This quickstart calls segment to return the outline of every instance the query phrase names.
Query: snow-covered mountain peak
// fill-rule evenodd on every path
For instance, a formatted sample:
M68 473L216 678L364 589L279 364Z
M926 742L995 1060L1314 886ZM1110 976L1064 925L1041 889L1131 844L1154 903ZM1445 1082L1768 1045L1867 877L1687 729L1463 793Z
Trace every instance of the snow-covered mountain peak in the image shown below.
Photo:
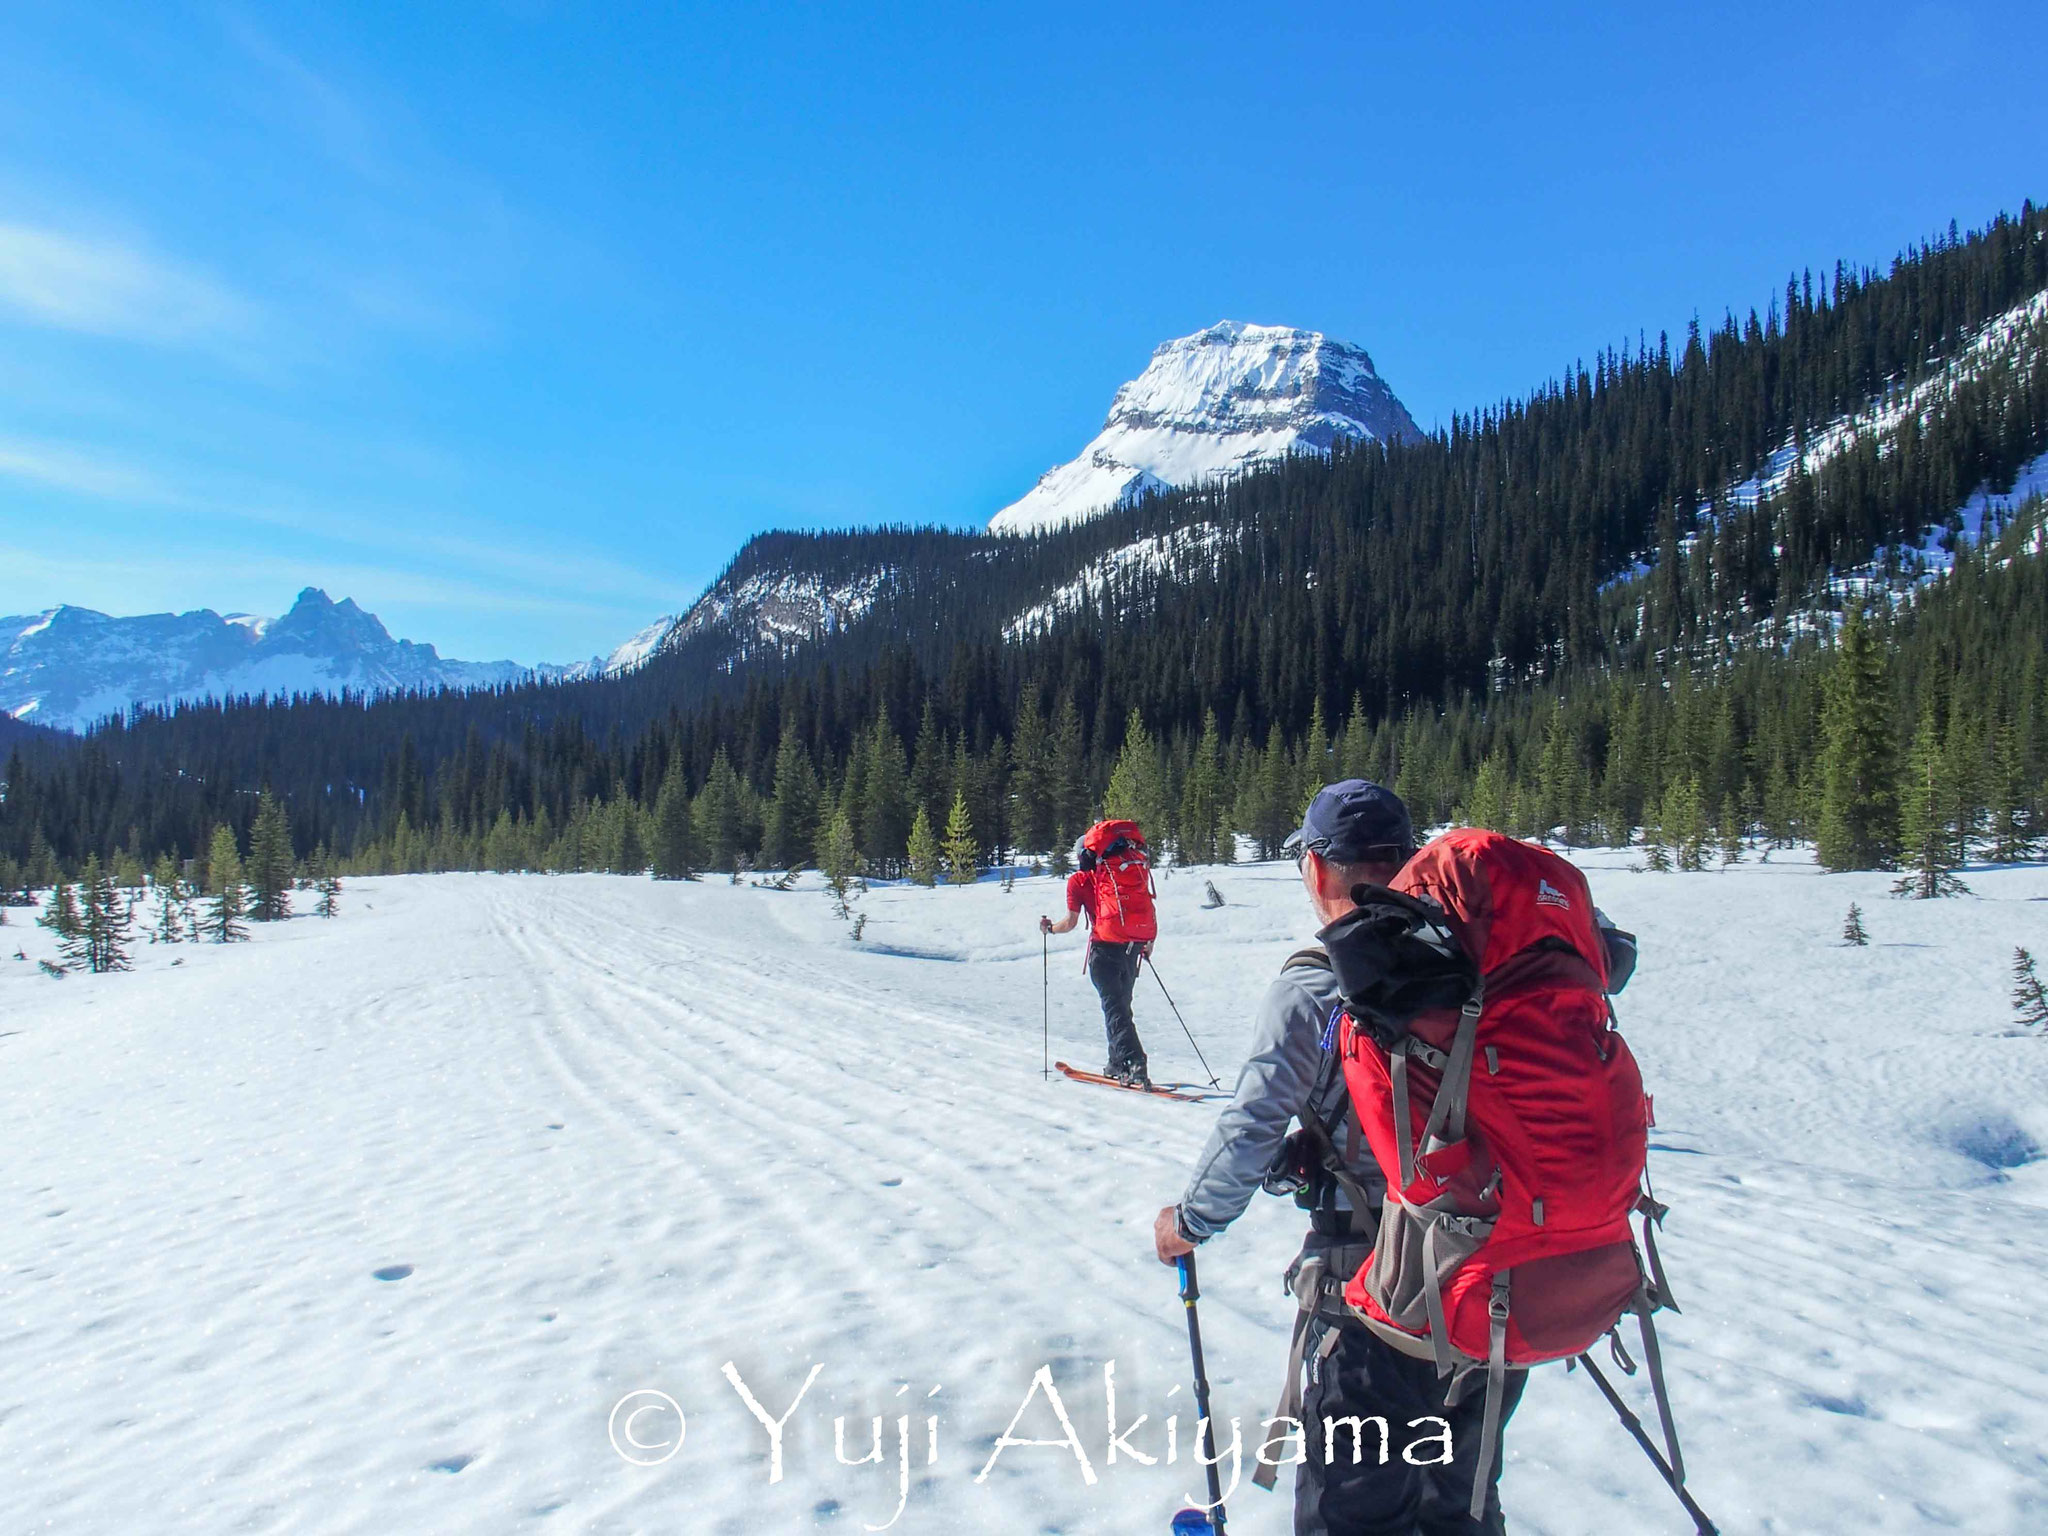
M525 681L537 673L511 662L470 663L441 658L433 646L393 638L378 619L348 598L336 603L318 588L307 587L286 614L275 618L201 611L120 617L68 604L34 615L0 619L0 712L61 729L77 730L132 706L226 697L481 687Z
M991 519L992 532L1033 532L1083 520L1156 490L1191 485L1302 451L1326 452L1339 438L1393 441L1421 436L1410 414L1379 375L1365 349L1308 330L1227 320L1158 346L1144 372L1118 389L1103 429L1074 460L1049 470L1031 491Z

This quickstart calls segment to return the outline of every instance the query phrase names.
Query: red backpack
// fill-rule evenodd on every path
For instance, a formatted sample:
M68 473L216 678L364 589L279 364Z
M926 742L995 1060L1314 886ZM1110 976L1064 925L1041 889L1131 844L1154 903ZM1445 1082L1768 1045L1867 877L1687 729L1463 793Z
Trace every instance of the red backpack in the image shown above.
M1093 870L1094 936L1108 943L1149 942L1157 937L1155 897L1142 831L1134 820L1114 819L1095 823L1082 838L1083 847L1096 856Z
M1360 886L1361 906L1322 934L1348 1007L1340 1042L1347 1091L1389 1189L1372 1255L1343 1292L1348 1307L1381 1338L1459 1378L1451 1396L1483 1377L1487 1405L1476 1466L1492 1465L1505 1368L1583 1356L1630 1311L1637 1312L1674 1472L1683 1481L1650 1311L1670 1304L1649 1223L1664 1213L1643 1191L1649 1118L1642 1077L1607 1004L1607 956L1584 875L1556 853L1485 830L1459 829L1417 853L1386 892ZM1640 1209L1651 1263L1644 1268L1629 1217ZM1473 1519L1481 1518L1487 1478L1474 1479Z

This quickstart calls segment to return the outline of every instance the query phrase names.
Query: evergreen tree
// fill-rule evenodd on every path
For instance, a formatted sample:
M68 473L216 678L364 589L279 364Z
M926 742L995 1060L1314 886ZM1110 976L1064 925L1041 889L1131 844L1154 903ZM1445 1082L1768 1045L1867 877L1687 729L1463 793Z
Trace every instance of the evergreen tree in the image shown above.
M647 872L648 857L639 808L623 784L618 784L610 799L595 808L594 815L598 821L598 867L609 873L636 876Z
M854 839L851 823L843 808L835 809L825 826L820 847L818 864L832 894L835 914L843 920L851 920L851 896L860 878L860 857Z
M1019 848L1033 854L1049 850L1057 839L1058 794L1052 736L1043 714L1038 685L1028 682L1021 692L1016 714L1012 760L1014 769L1011 782L1013 837Z
M1336 772L1341 779L1358 778L1372 780L1377 772L1371 723L1366 714L1361 693L1354 692L1350 710L1337 751Z
M1489 755L1480 766L1457 818L1466 825L1504 832L1512 825L1512 791L1505 762L1497 751Z
M1716 829L1723 868L1741 863L1744 857L1744 839L1746 829L1734 793L1723 796Z
M1177 854L1181 863L1208 864L1230 861L1231 843L1224 812L1222 745L1214 709L1205 712L1201 735L1196 743L1183 785L1178 820Z
M1869 944L1868 936L1862 922L1862 916L1859 906L1852 902L1849 907L1842 934L1843 941L1848 945L1861 947Z
M816 840L821 789L811 760L795 727L785 722L776 754L772 795L764 829L763 857L768 866L795 870L808 860Z
M1082 725L1078 707L1071 691L1062 692L1055 710L1051 738L1052 767L1051 782L1055 805L1054 872L1064 874L1071 865L1071 847L1088 825L1089 796Z
M244 874L233 830L223 823L215 828L210 842L207 863L207 891L211 904L204 920L205 932L216 942L223 943L247 939Z
M1554 833L1562 838L1564 845L1571 848L1585 841L1590 789L1577 735L1562 704L1549 713L1538 769L1537 813L1531 830L1546 838Z
M88 856L81 883L83 895L81 920L85 964L95 974L129 969L128 948L132 918L126 899L117 888L111 871L103 867L98 855Z
M1860 607L1847 616L1829 676L1823 719L1822 783L1817 846L1819 862L1830 870L1887 868L1896 857L1898 817L1884 654Z
M277 921L289 916L288 894L292 885L293 859L288 819L282 805L266 787L261 794L251 831L250 853L246 873L251 895L250 917L258 921Z
M1705 869L1708 829L1698 779L1688 774L1681 778L1674 779L1667 790L1659 815L1661 834L1670 841L1677 866L1681 871L1696 872Z
M1967 892L1967 887L1956 875L1956 840L1946 815L1947 789L1942 776L1948 760L1936 728L1931 702L1923 711L1908 760L1901 801L1901 828L1907 874L1894 885L1894 893L1928 900Z
M697 843L695 818L681 762L671 762L657 795L651 831L651 861L654 878L661 880L684 880L697 878Z
M332 919L338 916L339 902L342 886L341 877L324 843L316 852L313 863L313 879L316 895L315 914L322 919Z
M878 716L868 740L863 798L860 816L860 851L871 867L886 877L904 861L913 811L907 759L900 739L884 716Z
M964 796L956 794L949 816L942 851L950 883L961 885L973 884L976 878L979 850L972 834L972 826Z
M1988 857L1995 862L2020 862L2031 858L2038 839L2032 799L2020 737L2010 720L2001 720L1996 728L1991 778L1993 786Z
M1271 724L1265 748L1248 752L1235 818L1237 827L1255 839L1261 860L1279 858L1286 838L1298 827L1301 807L1295 804L1296 778L1278 722Z
M714 870L730 870L742 852L742 809L739 779L724 748L716 750L703 788L698 795L694 809L696 844L707 867Z
M1139 714L1134 709L1128 718L1123 746L1112 771L1103 804L1102 819L1129 819L1137 822L1150 845L1163 851L1170 839L1167 792L1163 767L1156 747Z
M190 901L173 860L169 854L159 855L151 876L155 908L150 938L152 943L177 943L183 940L191 920Z
M937 824L946 814L955 777L955 763L931 700L927 698L923 706L918 734L913 745L911 764L911 802L913 811L924 809L929 823Z
M939 843L924 807L920 804L916 810L907 846L909 879L920 885L930 888L937 883L941 854Z
M59 970L86 963L88 953L84 919L80 911L77 895L70 883L59 880L55 885L45 910L37 920L39 925L51 931L55 936L60 956Z
M1296 797L1302 810L1325 785L1336 781L1339 776L1320 698L1313 702L1308 727L1302 742L1300 760L1297 766L1299 777Z
M59 882L58 866L41 825L39 821L32 823L26 852L25 869L26 888L43 889L52 887ZM18 777L10 777L10 783L18 782Z
M2015 947L2012 971L2013 983L2012 1004L2019 1023L2024 1027L2039 1028L2048 1027L2048 990L2036 972L2034 959L2025 947Z

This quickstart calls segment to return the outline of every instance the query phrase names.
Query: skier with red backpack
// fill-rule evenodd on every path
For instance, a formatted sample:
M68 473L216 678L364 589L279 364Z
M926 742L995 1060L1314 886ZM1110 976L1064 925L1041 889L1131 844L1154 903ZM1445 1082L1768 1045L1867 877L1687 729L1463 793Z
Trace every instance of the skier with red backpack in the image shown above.
M1134 1020L1133 997L1138 974L1157 937L1155 897L1143 831L1134 820L1109 819L1098 822L1082 837L1076 869L1066 882L1066 916L1058 921L1041 916L1041 932L1059 935L1073 930L1085 912L1091 924L1083 962L1102 1004L1109 1057L1103 1074L1130 1087L1151 1088L1147 1060Z
M1631 1310L1640 1315L1679 1496L1686 1501L1647 1312L1670 1302L1646 1219L1662 1210L1640 1195L1647 1118L1641 1083L1606 1002L1634 969L1634 941L1599 915L1579 871L1550 851L1477 829L1452 832L1415 854L1405 806L1382 786L1350 780L1320 791L1290 843L1321 925L1321 946L1292 956L1263 1003L1254 1048L1180 1203L1158 1213L1154 1249L1169 1264L1239 1216L1262 1183L1311 1210L1312 1231L1287 1279L1301 1307L1277 1422L1297 1434L1296 1536L1438 1536L1505 1531L1498 1495L1501 1431L1519 1399L1528 1365L1579 1356ZM1354 1438L1357 1424L1443 1421L1446 1441L1428 1441L1423 1465ZM1643 1268L1627 1222L1643 1209L1650 1264ZM1262 1465L1254 1481L1272 1487L1274 1470Z

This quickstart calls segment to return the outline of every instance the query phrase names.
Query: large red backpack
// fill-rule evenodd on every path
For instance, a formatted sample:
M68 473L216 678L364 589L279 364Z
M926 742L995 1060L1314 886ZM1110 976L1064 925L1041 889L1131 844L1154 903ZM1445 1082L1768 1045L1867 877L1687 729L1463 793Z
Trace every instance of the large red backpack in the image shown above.
M1137 823L1126 818L1099 821L1084 834L1082 845L1095 856L1093 879L1095 936L1109 943L1149 942L1157 937L1155 897L1143 834Z
M1581 1357L1629 1311L1637 1312L1674 1471L1683 1480L1649 1312L1670 1304L1649 1223L1663 1211L1643 1193L1649 1113L1641 1076L1608 1006L1606 951L1585 877L1556 853L1488 831L1464 828L1432 841L1383 892L1360 887L1361 907L1322 934L1348 1007L1340 1047L1348 1092L1389 1189L1373 1253L1344 1291L1344 1301L1377 1335L1457 1378L1452 1397L1480 1378L1488 1390L1477 1466L1491 1465L1506 1367ZM1640 1209L1651 1259L1646 1270L1629 1224ZM1472 1517L1480 1519L1488 1479L1475 1478Z

